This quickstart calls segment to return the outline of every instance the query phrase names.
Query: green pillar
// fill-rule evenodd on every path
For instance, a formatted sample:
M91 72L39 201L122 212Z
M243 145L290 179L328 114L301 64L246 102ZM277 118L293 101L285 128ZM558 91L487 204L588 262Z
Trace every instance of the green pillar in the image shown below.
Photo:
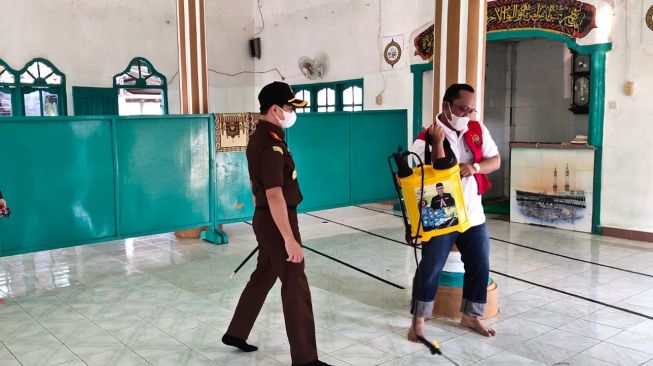
M421 130L422 124L423 92L423 75L425 71L433 70L433 62L429 63L411 65L411 71L413 75L413 134L412 139L415 139Z
M593 208L592 231L595 234L602 234L602 229L600 225L601 201L602 152L603 138L605 94L605 76L606 50L595 50L592 54L590 80L590 107L589 112L588 143L595 148L593 192Z

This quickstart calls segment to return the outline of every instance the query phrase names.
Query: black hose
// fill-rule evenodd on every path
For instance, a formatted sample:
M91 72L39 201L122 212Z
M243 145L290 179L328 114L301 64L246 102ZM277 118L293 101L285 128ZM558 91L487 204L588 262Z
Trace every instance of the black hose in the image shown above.
M390 168L395 186L399 199L405 226L406 226L406 242L413 247L416 266L416 279L415 288L420 289L421 276L418 256L417 253L418 244L420 237L420 231L422 227L422 210L421 205L424 195L424 164L420 156L413 152L408 151L405 156L414 155L417 159L418 165L421 169L421 175L420 198L418 202L419 219L415 236L412 235L411 228L406 215L405 201L401 193L401 189L399 183L399 177L394 171L390 162L390 158L394 157L396 161L402 155L399 151L388 158ZM453 364L459 366L456 362L442 353L437 342L430 342L423 337L418 335L418 340L429 349L429 353L441 355ZM415 323L416 315L413 314L412 327ZM404 178L407 175L402 174Z

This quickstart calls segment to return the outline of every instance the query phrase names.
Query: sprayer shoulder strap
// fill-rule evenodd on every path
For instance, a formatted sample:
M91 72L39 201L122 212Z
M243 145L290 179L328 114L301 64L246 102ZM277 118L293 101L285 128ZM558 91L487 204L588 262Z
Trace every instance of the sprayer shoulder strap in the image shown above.
M430 165L431 163L431 139L430 135L427 129L424 133L424 138L425 144L424 149L424 153L423 158L424 156L424 162L423 160L424 165Z
M429 166L432 162L431 155L431 138L429 134L425 132L424 137L425 141L424 154L424 164ZM456 157L447 138L445 136L443 143L443 147L446 157Z
M443 146L445 154L445 156L449 157L454 156L455 158L455 154L454 154L452 149L450 143L446 137L445 137L443 142Z
M443 143L443 147L446 159L447 158L452 158L456 160L457 160L457 158L453 151L451 147L451 145L447 138L445 136Z

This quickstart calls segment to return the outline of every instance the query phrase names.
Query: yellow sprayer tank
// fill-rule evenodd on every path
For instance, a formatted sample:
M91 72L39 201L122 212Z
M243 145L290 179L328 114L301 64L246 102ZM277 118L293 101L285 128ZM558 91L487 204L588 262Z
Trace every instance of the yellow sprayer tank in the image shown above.
M422 180L422 167L413 168L413 174L405 178L398 178L404 199L411 228L411 235L416 237L421 210L422 214L422 224L420 228L420 241L424 243L436 236L446 234L455 231L464 232L471 226L465 205L459 168L457 164L447 169L435 169L430 165L424 164L424 194L421 202L419 202L421 194Z

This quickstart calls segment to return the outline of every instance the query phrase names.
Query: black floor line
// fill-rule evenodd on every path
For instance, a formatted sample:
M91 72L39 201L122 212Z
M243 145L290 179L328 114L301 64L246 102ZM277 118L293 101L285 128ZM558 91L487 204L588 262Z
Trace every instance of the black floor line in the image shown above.
M614 309L642 317L653 321L653 316L651 316L624 308L616 306L596 300L555 288L540 284L530 281L496 271L490 269L490 272L509 278L543 288L560 293L580 299L601 305Z
M589 298L545 285L537 283L514 276L491 270L490 272L516 280L553 291L601 305L607 307L642 317L653 321L653 316L651 316L631 310L613 305ZM361 229L314 215L305 213L307 215L346 227L378 237L389 241L402 243L401 244L407 246L408 245L382 235L371 233Z
M551 252L544 250L531 247L525 245L512 242L501 239L491 237L491 239L520 247L525 248L536 251L561 257L572 260L590 264L612 269L634 274L653 278L653 275L648 274L626 269L603 264L581 259L568 256L557 253Z
M397 240L390 238L371 232L358 228L351 226L338 222L312 214L308 213L303 213L303 214L322 220L340 225L346 227L374 236L398 243L406 246L410 246L408 244L402 241Z
M390 281L386 280L366 271L333 257L304 245L302 246L306 249L317 254L325 257L348 267L364 274L377 280L399 289L405 289L405 287L401 286Z
M535 251L560 257L572 260L590 264L603 267L621 271L629 273L643 276L653 278L653 275L639 272L622 268L599 263L569 256L557 253L544 250L522 244L517 243L497 238L490 236L490 239L512 245ZM354 206L356 207L401 218L403 216L383 211L361 206Z
M381 210L371 208L357 205L355 207L379 213L381 213L397 217L402 218L404 217L401 215L396 214Z
M320 255L350 268L366 275L377 280L394 287L400 289L405 289L405 287L399 285L375 275L362 269L345 262L333 257L302 244L302 247L316 254ZM251 226L253 225L249 222L245 221L246 225L247 224Z

